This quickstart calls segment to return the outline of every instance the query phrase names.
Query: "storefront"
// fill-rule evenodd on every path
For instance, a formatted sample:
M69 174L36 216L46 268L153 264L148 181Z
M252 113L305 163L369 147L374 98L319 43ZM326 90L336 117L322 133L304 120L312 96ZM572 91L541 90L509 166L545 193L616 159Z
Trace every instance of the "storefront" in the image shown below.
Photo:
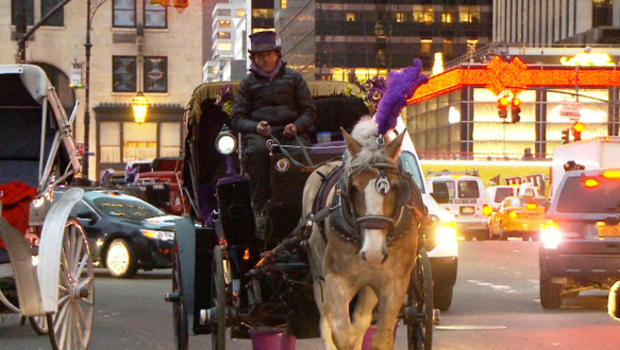
M582 139L619 134L620 67L615 65L603 67L589 67L535 64L525 64L517 57L508 63L497 56L487 64L463 64L431 77L427 83L419 88L408 102L406 113L407 122L421 159L522 159L528 147L535 159L550 158L554 147L562 143L562 131L570 128L577 119L586 126L581 135ZM520 101L520 121L511 124L511 118L501 119L498 114L498 100L504 95L513 100L516 95Z

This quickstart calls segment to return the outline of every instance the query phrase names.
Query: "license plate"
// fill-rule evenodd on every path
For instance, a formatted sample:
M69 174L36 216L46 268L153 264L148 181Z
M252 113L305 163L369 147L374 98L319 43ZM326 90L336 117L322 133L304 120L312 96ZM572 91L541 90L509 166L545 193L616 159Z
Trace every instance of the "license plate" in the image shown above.
M598 227L599 233L599 237L620 237L620 226L616 225L612 226L600 226Z
M469 214L474 214L475 210L473 206L463 206L465 207L460 207L460 214L464 215Z

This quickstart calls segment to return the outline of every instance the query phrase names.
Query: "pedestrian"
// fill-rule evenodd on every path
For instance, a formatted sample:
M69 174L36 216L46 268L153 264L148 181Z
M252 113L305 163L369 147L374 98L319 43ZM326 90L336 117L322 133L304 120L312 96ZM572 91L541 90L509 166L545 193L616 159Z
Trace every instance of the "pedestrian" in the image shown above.
M288 68L282 58L281 49L276 43L276 33L272 31L262 31L250 35L251 45L250 53L251 65L250 72L239 84L234 101L231 122L233 128L242 134L245 168L250 176L250 186L257 233L264 240L267 229L267 220L264 206L271 195L269 153L266 143L271 134L285 144L292 144L297 139L309 145L309 138L306 133L311 128L316 117L316 108L313 102L309 88L300 73Z

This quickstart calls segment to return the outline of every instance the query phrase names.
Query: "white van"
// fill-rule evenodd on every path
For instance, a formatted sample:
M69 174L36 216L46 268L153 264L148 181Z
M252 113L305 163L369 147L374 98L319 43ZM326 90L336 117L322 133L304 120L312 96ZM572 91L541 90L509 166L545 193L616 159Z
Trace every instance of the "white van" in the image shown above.
M491 210L487 193L484 184L480 177L472 175L466 175L454 173L444 173L430 176L427 181L430 189L436 193L447 192L447 202L439 204L455 216L457 230L466 240L470 240L474 237L479 240L484 240L488 238L488 217L484 215Z
M430 259L433 282L434 307L444 311L448 310L451 304L453 293L453 288L456 281L458 260L458 250L455 217L437 203L431 194L425 180L415 148L408 134L404 139L401 148L401 164L404 170L410 174L421 192L423 201L434 223L434 237L427 237L432 248L428 253ZM406 131L403 122L398 117L398 124L396 128L398 132Z

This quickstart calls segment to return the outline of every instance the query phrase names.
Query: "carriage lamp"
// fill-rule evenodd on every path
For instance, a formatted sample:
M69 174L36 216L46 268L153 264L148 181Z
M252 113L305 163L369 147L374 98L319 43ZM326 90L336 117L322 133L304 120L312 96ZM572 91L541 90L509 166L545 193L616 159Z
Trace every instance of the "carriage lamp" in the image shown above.
M442 221L437 229L436 234L436 243L443 245L456 245L457 243L456 223L453 221Z
M233 153L235 151L237 143L236 139L232 131L228 126L229 125L224 124L216 138L216 148L221 154L226 155Z
M142 92L143 91L139 91L136 96L132 99L131 104L133 112L134 118L135 123L143 123L146 119L146 115L148 107L148 101Z

